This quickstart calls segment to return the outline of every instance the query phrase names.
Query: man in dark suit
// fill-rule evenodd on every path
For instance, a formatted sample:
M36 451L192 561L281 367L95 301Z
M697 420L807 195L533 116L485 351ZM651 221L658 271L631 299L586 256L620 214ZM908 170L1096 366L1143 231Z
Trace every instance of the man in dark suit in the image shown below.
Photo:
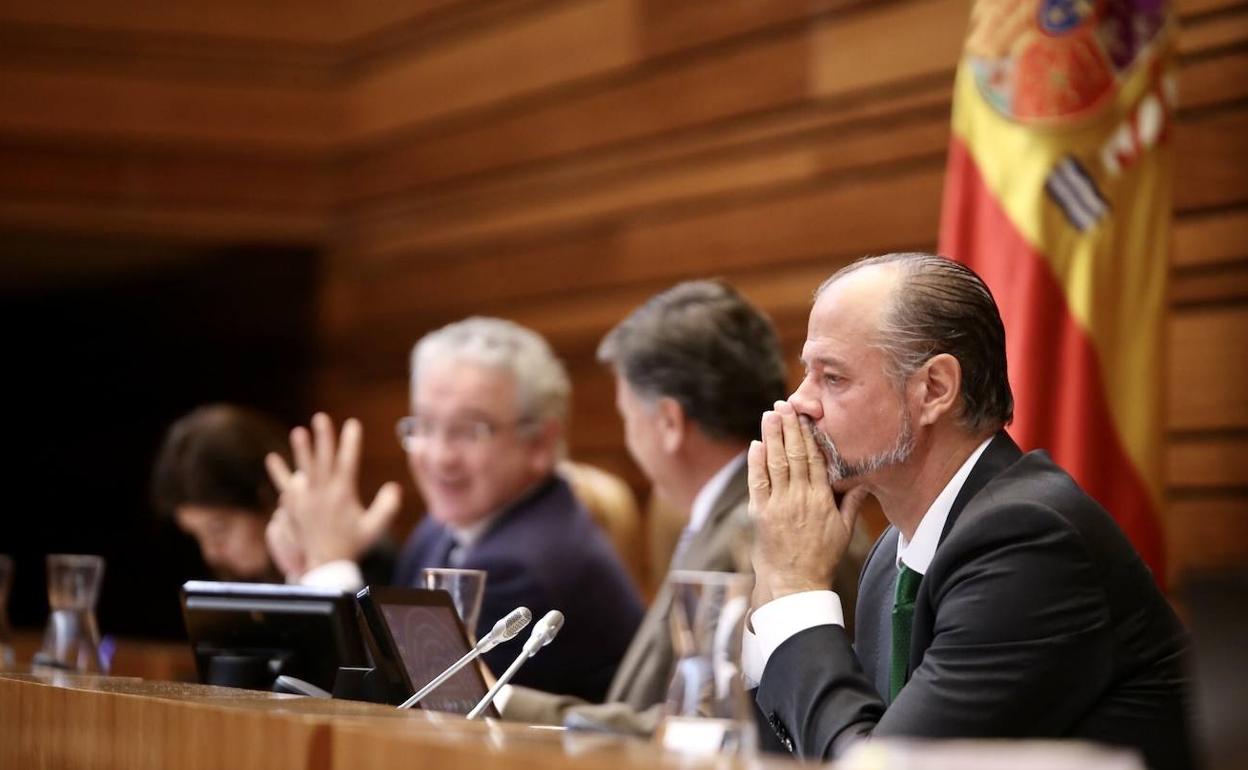
M485 570L488 574L477 638L489 631L495 621L517 606L528 606L536 619L557 608L568 618L554 646L528 661L513 678L514 683L597 702L604 698L629 641L643 615L636 591L609 542L561 477L551 474L507 508L460 556L454 531L429 515L418 525L401 552L394 582L399 585L422 585L421 572L427 566ZM501 672L516 657L528 632L482 656L493 673Z
M750 572L745 452L750 440L758 436L758 416L786 392L786 374L779 342L771 322L732 288L716 281L691 281L662 292L631 313L604 338L597 355L616 375L616 406L624 422L626 446L663 501L686 513L688 519L670 564L672 570ZM507 719L533 723L570 724L640 734L654 732L672 675L673 655L669 626L672 592L665 580L632 641L611 684L605 703L590 705L525 688L515 688L506 692L501 714ZM836 586L852 595L857 578L854 560L847 558ZM857 555L859 567L869 543L863 542Z
M757 703L782 744L804 757L833 758L862 737L1070 737L1135 748L1153 768L1189 768L1188 687L1182 664L1187 637L1141 560L1108 514L1042 452L1022 453L1004 432L1014 407L1006 375L1004 331L995 303L979 277L961 265L931 255L901 254L859 261L832 276L817 292L802 357L808 371L796 393L763 417L763 441L751 445L749 456L751 511L756 515L756 593L746 641L746 674L758 680ZM854 647L839 623L839 599L826 587L866 494L875 495L891 525L875 545L862 574Z
M553 647L524 665L514 682L600 701L643 613L640 598L613 549L554 469L561 454L571 384L561 364L541 336L512 322L490 318L470 318L427 334L414 347L411 364L411 415L399 421L398 434L429 512L403 548L396 571L396 584L419 585L422 568L450 566L485 570L488 574L477 635L484 636L498 619L517 606L527 606L537 618L554 608L563 611L567 621ZM271 455L270 471L282 492L281 507L270 528L270 546L282 563L302 565L298 579L305 584L356 587L361 581L351 559L386 527L398 505L398 485L385 485L367 510L360 502L355 481L361 442L360 423L348 419L337 448L332 422L323 413L314 417L311 434L301 427L291 433L296 474ZM500 673L520 651L527 635L522 635L485 656L492 670Z

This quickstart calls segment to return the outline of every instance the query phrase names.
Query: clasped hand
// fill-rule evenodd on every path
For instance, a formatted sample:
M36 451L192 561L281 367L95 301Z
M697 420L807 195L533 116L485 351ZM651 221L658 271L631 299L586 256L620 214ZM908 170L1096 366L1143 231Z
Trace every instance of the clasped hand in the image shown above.
M829 589L838 563L846 553L866 491L861 485L847 492L838 506L828 475L826 458L814 439L810 425L786 402L776 402L775 409L762 415L762 441L752 441L748 454L749 508L755 524L755 539L752 560L756 578L753 602L755 608L781 596L804 591Z

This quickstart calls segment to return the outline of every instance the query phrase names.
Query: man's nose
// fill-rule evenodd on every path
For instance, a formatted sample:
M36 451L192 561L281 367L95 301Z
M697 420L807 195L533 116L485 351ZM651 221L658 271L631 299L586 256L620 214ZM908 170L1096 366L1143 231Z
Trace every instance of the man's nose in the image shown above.
M449 464L458 460L461 455L461 448L459 442L455 441L446 429L442 428L433 432L424 450L428 455L428 459L433 463L440 466Z
M805 415L813 421L818 422L822 416L820 403L815 392L815 388L812 379L808 376L803 378L798 387L788 398L788 402L799 415Z

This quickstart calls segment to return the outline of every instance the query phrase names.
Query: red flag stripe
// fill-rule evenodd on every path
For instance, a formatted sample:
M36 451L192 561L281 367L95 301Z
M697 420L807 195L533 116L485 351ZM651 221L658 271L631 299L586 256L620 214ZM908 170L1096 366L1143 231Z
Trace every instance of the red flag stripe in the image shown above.
M1015 420L1009 431L1023 449L1043 448L1113 515L1153 572L1158 584L1164 584L1164 545L1155 505L1138 471L1127 454L1110 412L1095 346L1069 310L1064 293L1045 258L1020 235L983 180L971 154L956 135L950 141L940 236L941 252L967 264L985 280L996 297L1006 327L1009 375L1015 398Z

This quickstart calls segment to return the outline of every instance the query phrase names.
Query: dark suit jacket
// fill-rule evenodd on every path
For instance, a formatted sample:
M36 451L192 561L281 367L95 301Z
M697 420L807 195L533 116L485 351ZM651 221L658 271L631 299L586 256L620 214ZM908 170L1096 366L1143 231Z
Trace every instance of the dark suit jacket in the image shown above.
M477 635L478 639L490 630L496 621L518 605L530 608L535 622L552 608L563 611L566 623L554 643L525 663L514 679L514 683L600 702L643 614L642 604L636 589L605 536L592 521L564 481L553 476L504 512L467 552L460 567L488 572ZM420 586L420 571L426 567L445 567L453 541L448 529L427 516L411 535L400 556L395 577L396 585ZM499 675L520 652L529 633L527 629L512 641L499 646L483 657L494 673Z
M860 584L855 653L842 627L830 625L807 629L784 642L770 658L756 696L761 710L781 738L803 757L832 757L861 736L966 737L1070 737L1138 748L1152 768L1190 768L1188 685L1182 665L1187 636L1144 565L1112 518L1042 452L1022 453L1007 435L999 433L979 459L955 501L938 548L917 592L909 662L911 676L894 703L885 706L897 535L891 528L882 535L864 568Z

